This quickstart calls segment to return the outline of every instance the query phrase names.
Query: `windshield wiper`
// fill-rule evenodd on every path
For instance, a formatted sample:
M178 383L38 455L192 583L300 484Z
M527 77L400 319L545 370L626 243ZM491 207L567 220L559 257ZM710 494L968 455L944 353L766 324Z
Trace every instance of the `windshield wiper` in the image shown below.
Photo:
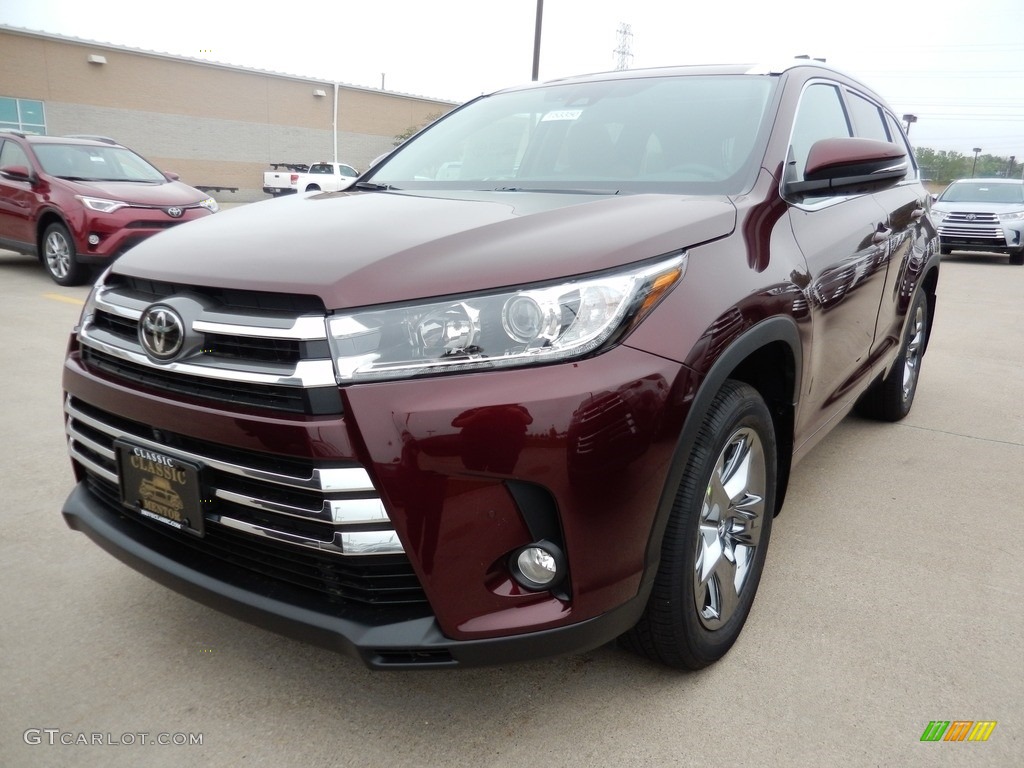
M600 195L615 195L619 194L619 190L596 189L575 189L569 188L565 189L551 188L504 187L497 187L491 191L495 191L536 193L573 194Z
M353 184L351 188L375 191L385 191L398 190L398 188L388 184L383 184L367 181L360 181Z

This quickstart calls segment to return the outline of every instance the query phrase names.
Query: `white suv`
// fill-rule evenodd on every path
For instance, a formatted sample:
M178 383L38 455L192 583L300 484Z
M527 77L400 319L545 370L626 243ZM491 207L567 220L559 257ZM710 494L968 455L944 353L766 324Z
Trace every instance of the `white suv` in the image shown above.
M991 179L967 179L954 181L938 197L932 207L933 218L938 227L942 255L955 251L1009 253L1011 265L1024 265L1024 180L995 178Z

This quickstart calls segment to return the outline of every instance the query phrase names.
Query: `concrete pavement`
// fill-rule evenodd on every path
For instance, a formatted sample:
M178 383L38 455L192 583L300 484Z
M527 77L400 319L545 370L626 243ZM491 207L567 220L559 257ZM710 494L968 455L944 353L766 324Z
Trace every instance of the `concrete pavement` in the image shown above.
M948 257L940 281L938 314L913 413L896 426L849 418L796 468L783 513L775 523L766 571L751 616L737 645L718 665L694 675L671 672L610 646L578 656L502 668L449 672L371 673L349 659L253 628L182 598L135 573L65 526L58 511L73 483L62 432L60 370L67 337L88 289L56 287L33 259L0 252L0 311L4 438L0 445L0 650L0 766L389 766L503 766L1013 766L1024 752L1024 502L1020 493L1024 451L1024 270L996 257ZM932 720L997 720L987 743L921 743L921 734Z

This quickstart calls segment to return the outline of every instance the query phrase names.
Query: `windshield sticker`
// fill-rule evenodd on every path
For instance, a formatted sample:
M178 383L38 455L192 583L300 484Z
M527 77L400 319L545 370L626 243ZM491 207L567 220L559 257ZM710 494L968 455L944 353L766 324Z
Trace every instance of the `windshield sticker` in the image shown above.
M548 112L542 117L541 122L552 121L573 121L578 119L582 113L582 110L555 110L557 111Z

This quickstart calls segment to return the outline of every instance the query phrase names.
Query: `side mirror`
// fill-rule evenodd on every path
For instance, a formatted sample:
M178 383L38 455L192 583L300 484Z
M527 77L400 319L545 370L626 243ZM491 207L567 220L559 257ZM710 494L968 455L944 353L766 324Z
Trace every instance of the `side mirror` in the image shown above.
M179 181L180 179L179 174L172 172L165 172L164 175L169 181Z
M27 166L17 165L11 165L0 168L0 175L7 179L15 181L33 182L33 175L31 171Z
M905 178L910 166L905 152L894 143L858 138L835 138L821 140L813 144L809 152L803 180L783 182L783 193L787 195L814 196L824 196L846 194L862 194L882 190Z

